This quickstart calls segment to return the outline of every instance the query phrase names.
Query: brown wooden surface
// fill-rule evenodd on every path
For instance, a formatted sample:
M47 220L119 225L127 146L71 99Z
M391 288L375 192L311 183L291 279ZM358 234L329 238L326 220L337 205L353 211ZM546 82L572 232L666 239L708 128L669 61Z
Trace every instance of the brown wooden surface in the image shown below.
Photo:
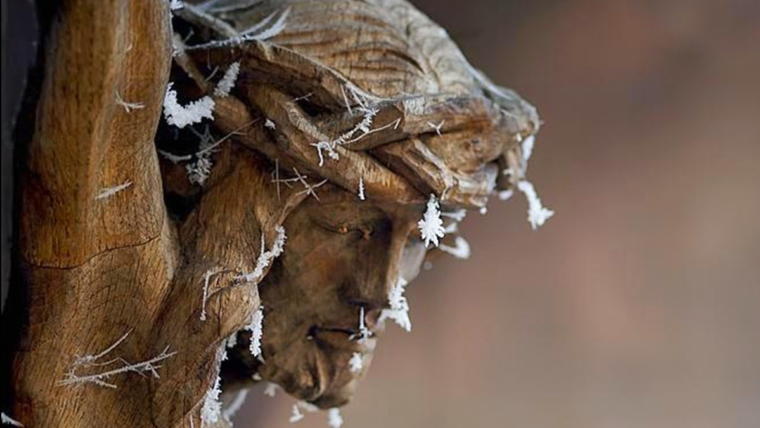
M263 299L267 315L264 365L247 355L247 336L229 353L236 370L221 366L226 387L250 382L253 372L280 385L292 395L325 408L346 404L362 375L344 370L351 352L373 353L375 338L360 346L345 340L356 321L358 306L366 309L369 328L380 331L377 320L398 277L414 278L426 254L416 226L431 192L437 195L445 209L483 207L494 189L500 164L520 139L538 131L536 111L514 93L495 91L469 67L445 32L402 0L367 4L352 1L290 2L291 21L275 39L220 46L189 47L172 61L172 25L167 3L159 0L64 0L46 46L45 76L21 176L18 259L21 285L27 290L29 304L18 321L24 326L20 346L12 355L11 414L29 427L201 426L199 409L220 368L223 341L247 325ZM168 81L187 99L211 93L213 68L226 69L233 61L241 61L240 78L231 96L215 98L213 133L232 137L214 152L212 174L202 186L188 183L184 167L158 159L155 147L188 150L189 137L160 128L159 121ZM351 84L378 108L373 129L396 122L397 126L336 148L341 161L327 159L322 166L313 144L341 134L358 123L341 92ZM254 269L262 237L269 247L283 224L290 238L284 254L260 285L235 278ZM235 16L224 16L230 27L203 28L189 42L208 42L215 31L229 37L277 9L282 2L268 2ZM81 377L164 355L153 371L127 372L105 379L117 388L94 384L63 384L73 367ZM311 196L298 184L291 187L272 184L276 167L288 178L301 171L312 185L323 179L330 181ZM104 365L74 366L78 358L99 353L127 335L103 360L120 359ZM192 25L207 22L189 9L177 15ZM368 202L357 201L360 180L366 187ZM203 301L204 276L215 271L209 282L208 299ZM128 182L127 187L105 198L102 192ZM310 336L315 326L328 332ZM445 122L438 131L430 124Z

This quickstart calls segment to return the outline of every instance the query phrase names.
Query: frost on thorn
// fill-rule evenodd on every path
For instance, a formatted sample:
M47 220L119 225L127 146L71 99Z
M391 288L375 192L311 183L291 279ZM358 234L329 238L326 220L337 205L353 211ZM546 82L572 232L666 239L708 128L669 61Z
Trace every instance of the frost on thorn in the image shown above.
M18 421L10 417L3 412L1 413L0 414L0 422L3 424L19 427L23 427L25 426Z
M218 97L225 97L229 96L230 92L234 86L238 76L240 68L240 61L231 64L227 70L222 78L217 85L214 91L214 95Z
M234 416L242 407L246 399L250 389L241 389L237 394L229 406L223 409L222 414L223 419L229 422Z
M498 192L498 198L503 201L507 201L508 200L513 196L514 192L513 190L509 189L507 190L503 190Z
M438 137L442 137L442 135L441 130L445 122L445 120L442 120L440 123L436 124L429 122L427 122L428 125L433 128L438 136Z
M466 216L468 212L464 209L457 209L459 210L448 212L441 212L441 216L444 217L450 218L457 222L461 222Z
M214 270L209 270L204 273L203 280L203 287L202 308L200 318L201 322L206 320L206 302L207 304L209 285L211 276L213 276L221 271L218 269L212 269Z
M402 278L399 278L398 282L390 291L388 296L390 308L382 311L378 321L383 323L385 319L390 319L397 323L401 328L408 332L411 332L411 323L408 312L409 310L409 306L407 300L403 294L407 285L407 281Z
M354 352L349 362L349 369L351 373L357 373L361 371L363 367L363 359L361 353Z
M341 428L344 422L339 409L337 408L332 408L327 411L328 422L328 426L332 428Z
M118 91L115 94L115 102L121 106L125 109L126 113L130 113L133 110L141 109L145 107L144 103L132 102L125 102Z
M177 92L172 89L173 82L169 82L165 96L163 107L164 107L164 115L168 124L181 128L191 124L201 122L204 118L213 119L213 110L215 106L214 100L210 96L205 96L184 106L180 105L177 100Z
M239 276L235 277L236 280L240 280L246 282L253 282L257 283L260 281L264 274L265 269L270 265L272 261L282 253L286 239L285 229L281 226L277 226L275 229L277 233L275 240L270 250L265 250L265 241L263 231L261 235L261 250L253 271Z
M286 26L286 21L290 13L290 8L287 8L280 16L269 28L264 29L269 23L277 15L278 11L274 12L259 22L255 24L241 33L242 38L246 40L266 40L276 36L284 30Z
M290 419L289 417L289 422L291 423L295 423L301 421L304 417L304 415L300 410L298 405L294 404L292 408L292 413Z
M317 150L319 158L319 166L323 166L324 162L324 151L332 160L339 160L340 158L337 148L346 144L350 144L360 140L370 134L382 131L391 127L395 129L399 126L401 119L399 118L389 123L377 128L371 129L373 121L379 110L370 104L373 100L368 96L361 92L352 84L346 82L341 88L344 103L349 114L353 115L354 111L349 100L348 93L358 105L355 109L362 114L362 120L355 125L349 130L329 141L321 141L312 144Z
M348 340L356 340L361 343L372 336L372 332L367 328L365 320L365 310L364 306L360 306L359 311L359 320L358 331L350 336Z
M209 424L216 423L221 415L221 403L219 399L221 393L220 382L221 380L217 370L217 375L214 383L210 389L206 392L201 410L201 419L204 424ZM221 358L219 358L220 362L221 364Z
M358 193L358 198L359 196L360 200L364 200L366 199L365 194L365 187L363 179L363 177L360 177Z
M542 226L546 221L554 215L553 211L544 207L533 186L528 180L523 180L517 183L518 189L525 194L527 200L529 205L528 212L528 220L534 230L538 227Z
M263 307L260 306L258 310L253 313L251 323L245 328L251 331L251 336L249 348L251 353L254 357L261 355L261 341L263 333Z
M443 244L439 245L439 249L454 256L455 257L461 259L468 259L471 254L469 243L461 236L457 236L455 240L455 246L453 247Z
M421 235L426 247L432 242L434 245L438 246L440 237L441 239L445 234L445 229L444 229L438 202L434 195L431 194L428 202L426 211L424 214L423 219L419 220L418 225Z
M128 188L133 184L130 180L124 183L113 187L103 188L99 194L95 196L96 200L104 199L114 195Z
M188 161L192 159L192 155L176 155L172 153L166 151L160 150L158 150L158 153L162 155L162 156L173 164L177 164L179 162L184 161Z
M77 356L71 368L64 379L57 384L65 386L70 385L78 386L89 383L114 389L118 387L114 384L106 382L106 379L119 374L130 372L134 372L140 374L150 373L156 378L160 378L157 371L161 366L156 364L173 356L177 352L168 352L168 346L157 356L146 361L135 363L130 363L122 358L118 357L112 359L106 362L98 362L98 360L116 349L129 335L131 331L125 334L115 342L103 351L94 355L86 355L82 357ZM116 364L123 364L120 367L87 375L78 374L77 371L81 369L87 369L95 367L102 369L107 366L115 365Z
M269 382L271 383L268 383L263 393L266 396L270 397L274 397L276 394L277 388L278 388L277 384L273 383Z

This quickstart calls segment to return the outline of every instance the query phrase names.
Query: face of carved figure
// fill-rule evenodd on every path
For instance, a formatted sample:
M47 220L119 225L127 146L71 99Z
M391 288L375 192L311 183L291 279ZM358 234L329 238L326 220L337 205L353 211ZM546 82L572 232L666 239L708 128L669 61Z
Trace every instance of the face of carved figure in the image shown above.
M265 310L263 344L264 363L258 370L264 379L277 383L292 395L323 408L343 405L351 398L357 383L369 366L376 341L375 337L358 340L362 307L367 328L374 333L379 329L378 319L382 310L388 307L388 294L400 275L408 281L416 277L425 255L425 247L416 236L416 224L422 213L402 207L382 207L336 187L323 186L318 190L321 202L311 197L300 205L285 223L288 239L285 249L260 287L260 293ZM361 356L363 369L351 371L349 361L356 352Z

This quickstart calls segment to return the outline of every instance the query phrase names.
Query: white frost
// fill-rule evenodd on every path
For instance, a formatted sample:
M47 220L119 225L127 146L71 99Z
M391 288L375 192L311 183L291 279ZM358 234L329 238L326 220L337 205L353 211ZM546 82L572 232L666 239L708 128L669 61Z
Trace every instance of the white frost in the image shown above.
M282 253L286 239L285 229L281 226L277 226L276 229L277 235L271 249L267 251L265 249L264 233L262 231L261 240L261 251L253 271L236 277L235 279L244 281L245 282L256 282L260 281L264 274L264 270L270 265L272 261Z
M439 249L454 256L455 257L461 259L468 259L471 254L469 243L461 236L457 236L455 240L455 246L453 247L443 244L439 245Z
M534 230L538 227L542 226L546 221L554 215L554 211L551 210L544 207L533 186L528 180L523 180L517 183L518 189L525 194L527 200L529 205L528 212L528 220Z
M209 424L216 423L221 415L221 403L219 399L221 393L220 384L220 378L218 374L212 388L210 388L205 395L203 405L201 409L201 419L204 424Z
M355 352L352 355L351 359L349 361L349 369L351 373L357 373L361 371L363 366L363 359L361 353Z
M382 311L378 321L383 323L385 319L390 319L397 323L401 328L408 332L411 332L411 323L408 312L409 312L409 306L407 300L403 294L407 285L407 281L402 278L399 278L398 282L390 291L388 296L390 308Z
M277 384L273 383L269 382L271 383L268 383L263 393L266 396L270 397L274 397L276 394L277 388L278 388Z
M340 428L344 422L339 409L337 408L330 408L327 413L328 421L328 425L332 428Z
M366 199L365 192L365 187L363 179L363 177L360 177L358 195L361 201Z
M124 183L113 187L107 188L103 188L99 194L94 198L97 200L104 199L114 195L128 188L133 184L130 180Z
M423 219L419 220L418 225L423 240L427 248L431 242L438 247L440 237L441 239L445 234L445 229L444 229L438 202L434 195L431 194L428 202L426 211L424 214Z
M258 310L253 313L251 323L245 328L251 331L251 336L249 348L251 353L254 357L261 354L261 341L263 334L263 307L260 306Z
M300 421L304 418L304 414L302 413L301 412L298 405L294 404L292 408L292 413L290 419L289 417L289 422L291 423L295 423Z
M227 421L230 421L243 405L248 395L249 389L241 389L238 393L228 407L225 408L222 413L223 418Z
M214 95L218 97L225 97L229 96L230 92L234 86L238 76L240 68L240 62L233 62L230 66L225 73L223 77L219 82L216 87L214 91Z
M23 427L25 426L18 421L10 417L3 412L1 413L0 414L0 422L3 424L10 425L18 427Z
M173 82L169 82L165 96L164 103L164 115L168 124L181 128L191 124L200 122L205 118L213 119L213 110L215 106L214 100L210 96L205 96L184 106L180 105L177 100L177 92L172 89Z

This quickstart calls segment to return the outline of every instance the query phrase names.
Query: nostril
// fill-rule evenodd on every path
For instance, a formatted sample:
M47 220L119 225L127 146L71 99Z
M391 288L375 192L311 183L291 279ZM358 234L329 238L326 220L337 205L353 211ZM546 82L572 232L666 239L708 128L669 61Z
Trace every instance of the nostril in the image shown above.
M306 339L309 340L313 340L317 333L318 329L319 328L315 325L313 325L307 330Z

